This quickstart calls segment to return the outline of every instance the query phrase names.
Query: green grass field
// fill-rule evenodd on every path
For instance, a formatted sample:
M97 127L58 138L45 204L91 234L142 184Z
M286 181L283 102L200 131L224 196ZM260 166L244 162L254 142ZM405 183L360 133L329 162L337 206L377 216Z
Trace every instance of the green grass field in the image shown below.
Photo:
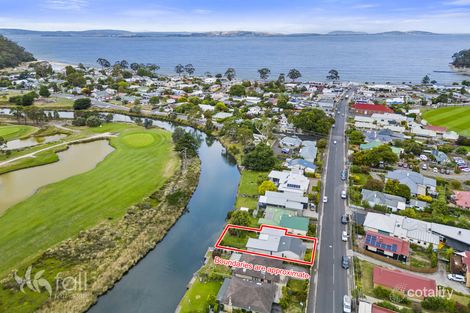
M7 125L5 126L0 126L0 137L2 137L6 140L9 141L30 136L32 134L36 131L37 131L37 128L32 126L18 125Z
M174 151L170 133L162 130L145 130L140 127L125 125L127 129L121 131L118 137L111 139L111 143L116 149L101 162L93 170L41 188L35 195L9 209L0 218L0 249L2 257L0 261L0 276L26 262L30 261L43 251L65 239L75 235L81 230L94 226L104 220L120 218L128 207L149 195L163 184L175 171L179 163ZM109 127L97 128L96 132L106 132ZM114 130L118 128L109 126Z
M181 302L181 308L180 313L205 313L209 311L209 300L208 302L210 296L216 297L219 290L222 284L222 281L213 281L201 282L198 280L195 281L190 290L186 293Z
M259 172L247 170L241 171L241 175L236 202L236 208L245 207L255 209L257 205L258 201L258 187L263 181L269 179L267 178L268 172Z
M450 130L455 131L461 135L470 136L470 106L466 106L464 107L450 107L440 108L423 112L423 117L429 124L433 125L446 127Z

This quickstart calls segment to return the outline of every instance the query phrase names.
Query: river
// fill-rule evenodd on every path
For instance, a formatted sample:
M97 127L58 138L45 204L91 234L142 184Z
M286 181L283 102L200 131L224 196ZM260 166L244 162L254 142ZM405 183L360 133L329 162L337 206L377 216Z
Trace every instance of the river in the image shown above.
M199 183L188 205L188 212L181 217L158 245L135 266L107 293L99 298L98 302L88 311L92 313L147 312L167 313L174 312L185 291L188 284L194 272L198 270L203 263L203 257L208 247L213 245L224 225L227 212L232 209L235 201L240 175L234 159L223 153L224 149L220 142L191 127L182 127L191 132L201 140L201 146L198 151L201 162L201 171ZM174 125L164 121L153 120L154 125L170 131L174 129ZM133 122L130 117L120 114L113 114L113 121L120 122ZM59 112L60 117L69 118L73 116L73 112ZM9 109L0 110L4 114L9 114Z

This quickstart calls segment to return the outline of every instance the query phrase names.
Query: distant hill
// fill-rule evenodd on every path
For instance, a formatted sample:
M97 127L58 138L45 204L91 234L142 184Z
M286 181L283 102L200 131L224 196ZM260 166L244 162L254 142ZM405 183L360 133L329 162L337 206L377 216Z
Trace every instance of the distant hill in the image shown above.
M14 67L18 65L23 62L35 61L35 59L31 53L25 51L25 49L14 42L0 35L0 69L8 67Z
M264 32L248 31L222 31L200 32L134 32L122 30L98 30L76 31L35 31L19 29L0 29L0 34L7 36L30 35L35 35L51 37L130 37L128 38L137 37L265 37L282 36L289 37L312 36L332 36L341 35L345 36L350 35L388 35L392 36L417 35L438 35L434 33L421 31L411 31L407 32L397 31L393 31L377 33L371 33L351 31L345 31L341 30L337 31L333 31L325 34L313 33L301 33L285 34Z

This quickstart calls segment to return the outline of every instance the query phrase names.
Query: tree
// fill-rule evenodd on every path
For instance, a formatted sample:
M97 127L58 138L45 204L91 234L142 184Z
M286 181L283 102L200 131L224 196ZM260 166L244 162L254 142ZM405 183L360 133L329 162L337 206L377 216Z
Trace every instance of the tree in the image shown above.
M125 69L129 68L129 65L128 61L124 60L120 60L122 61L119 61L119 63L121 67L121 68Z
M97 116L93 115L86 119L86 126L91 127L96 127L100 126L102 122L101 121Z
M189 158L195 157L197 154L197 149L199 148L200 144L190 133L179 127L177 127L173 133L172 138L175 144L175 151L179 152L182 155L184 155Z
M425 85L429 85L430 81L430 79L429 75L426 74L423 78L422 80L422 84Z
M232 96L236 96L240 97L245 95L245 88L244 86L240 84L235 84L237 85L232 85L229 90L229 94Z
M35 98L37 98L37 94L33 92L30 92L22 96L22 100L21 105L26 106L31 106L34 102Z
M357 145L364 143L365 136L361 131L355 130L353 130L347 133L347 134L349 141L350 144Z
M136 63L132 63L131 62L130 67L133 71L137 71L140 67L140 64Z
M452 65L457 68L470 68L470 49L466 49L468 50L462 50L456 53L452 56L453 60Z
M271 72L270 69L265 67L265 68L258 69L258 74L259 72L260 79L264 80L268 79L269 76Z
M40 96L45 97L46 97L46 98L50 96L50 92L46 86L45 85L41 85L40 87L39 94Z
M361 151L357 152L352 155L353 164L358 165L377 167L382 164L385 165L390 165L396 163L398 160L398 156L392 151L390 146L386 145L382 145L369 150Z
M85 110L91 107L91 99L89 98L79 98L74 101L74 110Z
M268 180L264 181L263 181L258 188L258 192L260 195L264 195L266 192L267 191L277 191L277 187L276 186L272 181Z
M383 191L384 187L384 183L380 180L372 178L369 178L366 182L363 187L365 189L376 191Z
M183 65L181 64L179 64L175 66L175 72L179 75L181 75L184 71L185 69Z
M300 129L305 132L314 132L322 134L327 134L335 120L326 115L324 111L314 108L304 108L301 112L292 118L292 121L295 127Z
M407 140L403 140L401 144L403 149L404 149L404 152L408 154L419 155L421 154L424 148L423 145L418 142L417 142L412 139L405 139Z
M14 42L0 35L0 69L8 67L17 67L20 63L25 62L35 61L35 59L31 53L25 51L25 49Z
M302 77L302 76L299 70L295 69L291 69L291 71L290 69L287 76L293 81L294 81L299 78Z
M107 60L103 58L98 58L96 62L103 68L109 68L111 65L111 63Z
M186 73L190 76L195 72L195 69L193 65L192 64L188 64L186 65L185 65L184 69Z
M225 73L226 74L224 74L226 78L230 81L231 81L235 78L236 74L235 69L233 68L228 68Z
M265 144L259 144L250 152L245 155L242 162L242 165L251 170L262 171L267 171L272 169L276 163L276 159L272 150L271 147Z
M285 75L284 73L280 73L278 77L277 82L280 84L284 84L285 82Z
M331 69L328 74L326 78L329 80L336 81L340 79L340 76L338 71L334 69Z
M411 199L411 194L410 189L407 185L403 184L402 184L397 180L392 179L388 179L386 183L384 188L384 192L390 194L403 197L407 199Z
M24 112L24 108L20 106L15 106L10 110L10 114L11 114L18 120L18 124L19 123L21 119L25 117Z

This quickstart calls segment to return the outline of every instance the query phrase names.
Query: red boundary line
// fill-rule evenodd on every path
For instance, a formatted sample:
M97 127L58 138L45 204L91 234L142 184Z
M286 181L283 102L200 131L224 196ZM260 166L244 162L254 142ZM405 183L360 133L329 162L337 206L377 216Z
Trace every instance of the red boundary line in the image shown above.
M258 228L247 227L238 225L227 224L218 239L215 245L215 248L243 253L253 255L285 261L307 265L312 266L315 258L318 239L314 237L297 235L293 234L288 234L288 229L280 227L268 225L262 225ZM252 251L244 250L226 246L223 246L220 244L224 237L226 233L230 228L233 228L245 230L257 232L261 232L263 228L271 228L285 231L284 232L285 236L298 238L314 242L313 243L312 256L310 261L304 261L296 259L293 259L265 254Z

